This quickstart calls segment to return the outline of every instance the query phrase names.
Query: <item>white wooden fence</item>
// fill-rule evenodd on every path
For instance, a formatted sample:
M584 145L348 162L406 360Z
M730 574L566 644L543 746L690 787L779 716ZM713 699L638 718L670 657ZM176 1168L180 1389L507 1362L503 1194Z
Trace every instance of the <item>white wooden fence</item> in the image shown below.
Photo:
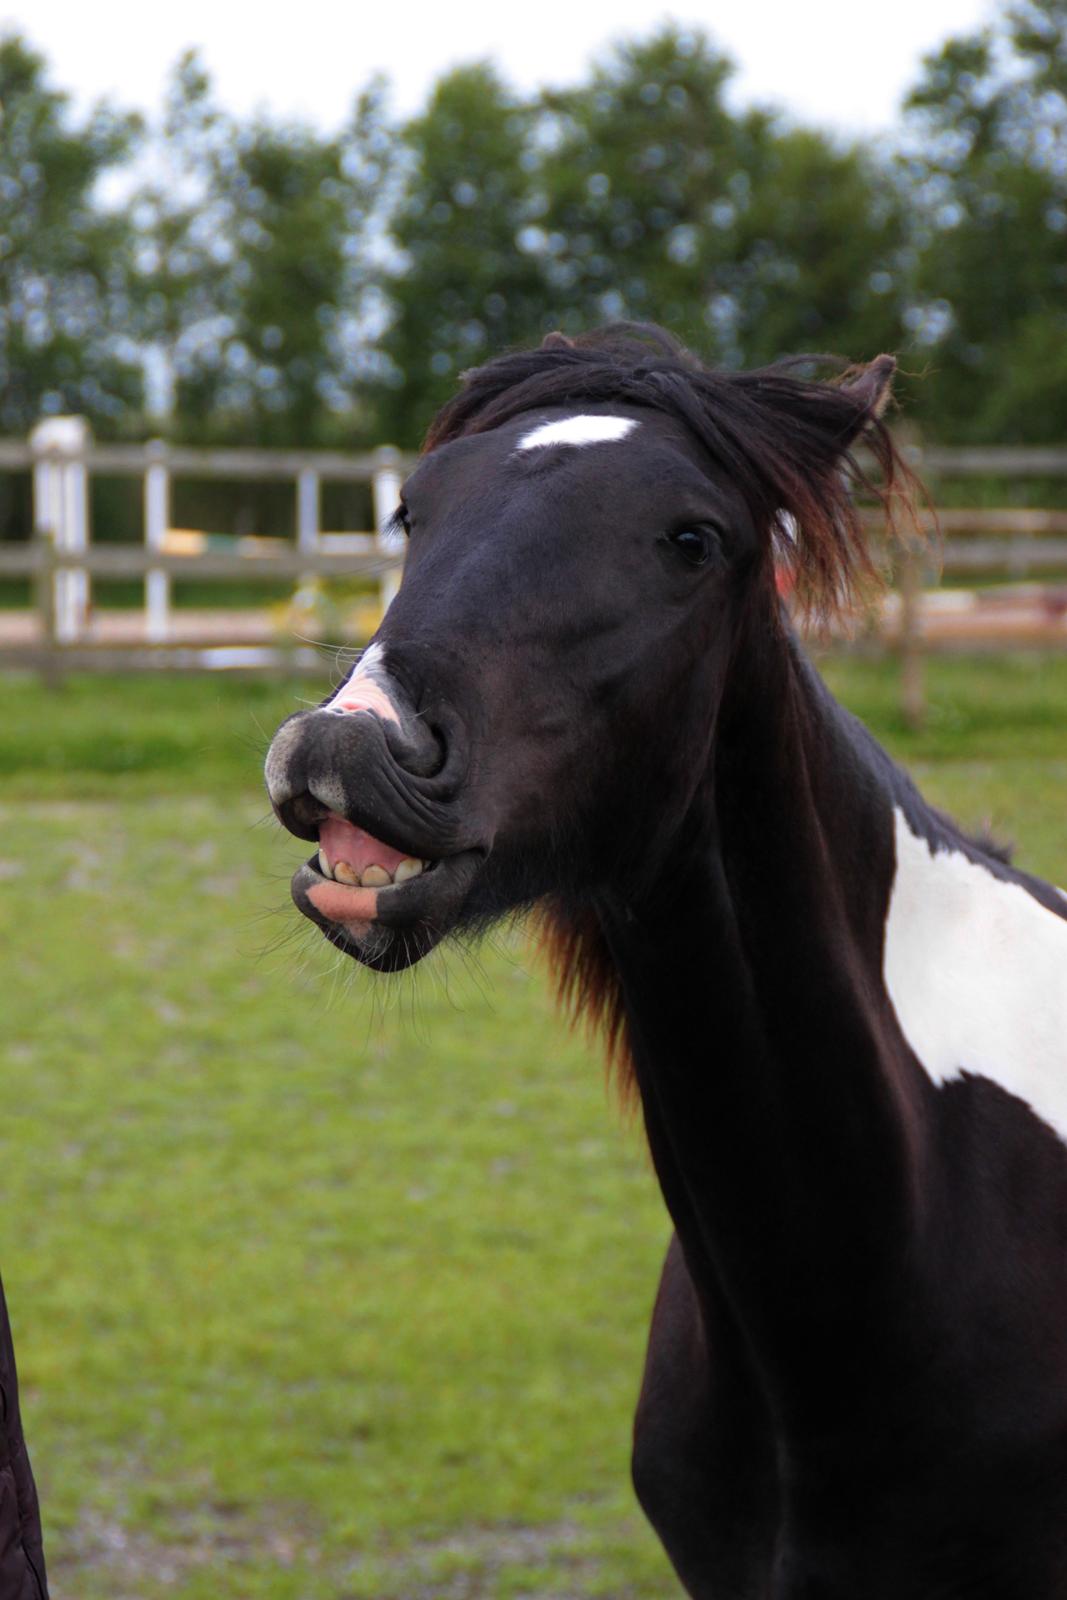
M279 648L239 648L185 649L171 620L171 588L174 577L205 581L362 577L377 584L383 610L399 585L403 541L385 532L407 463L399 450L386 446L365 454L247 449L190 449L155 440L142 445L96 445L81 417L43 421L26 442L0 440L0 470L33 472L33 540L0 543L0 577L30 577L35 581L36 642L0 641L0 665L38 666L52 680L71 669L122 670L144 665L277 667ZM910 721L920 722L923 710L923 658L931 648L1023 644L1062 649L1067 643L1067 511L1011 507L948 509L922 520L941 534L927 550L910 545L889 553L898 592L883 608L877 635L900 655L903 708ZM293 539L209 542L198 554L178 554L169 524L173 480L182 477L291 482L295 493ZM1067 478L1067 448L947 448L907 447L908 457L936 503L949 480L988 478L1004 483ZM1040 599L1021 600L1013 614L995 617L978 605L973 618L938 619L927 591L940 574L1009 578L1041 573ZM107 578L142 579L145 595L143 650L109 648L105 638L86 636L92 581ZM91 543L89 500L93 473L142 479L144 539L142 544ZM321 529L321 485L329 481L367 484L371 488L374 530L334 535ZM292 640L285 659L299 666L297 641ZM881 519L871 515L873 537Z
M90 551L90 479L93 474L140 477L143 487L144 545L149 551L164 552L170 525L171 490L175 477L292 481L295 493L294 548L303 556L342 554L354 557L349 570L360 570L360 557L396 556L398 546L385 527L396 506L405 463L400 451L387 445L364 454L246 449L196 449L170 446L158 439L139 445L93 444L87 422L81 417L53 417L40 422L26 442L0 439L0 470L32 471L33 529L50 537L60 561L54 574L54 626L58 643L75 645L85 633L91 599L90 564L62 565L63 556L75 558ZM374 530L366 533L323 534L320 519L322 482L369 483L372 494ZM150 643L165 643L170 633L172 570L160 564L145 575L145 634ZM373 562L385 608L398 584L397 562Z

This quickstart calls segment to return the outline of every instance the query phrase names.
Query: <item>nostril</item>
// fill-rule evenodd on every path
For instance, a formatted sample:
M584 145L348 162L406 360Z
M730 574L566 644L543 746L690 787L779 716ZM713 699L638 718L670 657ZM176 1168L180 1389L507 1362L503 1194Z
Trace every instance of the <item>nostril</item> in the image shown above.
M306 789L275 806L276 813L287 830L298 837L312 841L318 841L320 823L330 814L330 808Z
M437 724L431 723L428 730L436 748L436 757L434 765L427 775L435 776L445 767L448 750L447 741L443 729Z
M383 729L390 753L399 767L415 777L434 778L443 768L447 758L448 744L444 731L439 725L426 721L417 716L401 727L385 724Z

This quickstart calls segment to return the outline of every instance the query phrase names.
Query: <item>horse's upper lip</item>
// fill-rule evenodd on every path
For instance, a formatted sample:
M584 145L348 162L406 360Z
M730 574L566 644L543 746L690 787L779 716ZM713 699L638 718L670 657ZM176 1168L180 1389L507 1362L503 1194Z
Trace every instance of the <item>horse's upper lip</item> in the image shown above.
M289 831L324 848L322 868L317 854L294 874L291 893L299 909L320 927L335 944L375 966L396 968L417 960L457 924L476 873L489 848L488 835L477 812L455 786L462 765L453 743L442 771L430 776L405 769L391 748L379 717L368 713L330 714L320 710L292 716L274 737L266 761L267 785L276 814Z
M474 844L464 824L465 807L455 805L461 762L453 752L448 759L449 773L427 776L408 770L396 761L380 718L364 713L338 715L318 710L299 713L284 722L272 741L265 765L267 785L275 812L284 826L298 837L316 840L321 823L331 815L341 816L409 856L425 860L453 854Z

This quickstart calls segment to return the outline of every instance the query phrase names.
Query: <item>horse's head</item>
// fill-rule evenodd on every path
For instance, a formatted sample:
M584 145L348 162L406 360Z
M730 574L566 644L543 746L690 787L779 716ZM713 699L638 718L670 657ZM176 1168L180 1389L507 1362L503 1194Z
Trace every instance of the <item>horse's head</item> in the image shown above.
M867 558L842 477L842 457L865 425L884 467L892 468L891 446L878 421L894 363L885 357L838 386L806 382L781 369L727 376L708 371L662 338L651 346L616 332L573 345L556 337L542 350L504 358L474 373L431 431L427 449L405 486L399 516L410 537L403 585L366 655L341 690L316 710L297 713L280 727L266 760L267 783L276 812L289 830L319 847L293 879L295 903L341 948L378 969L398 969L422 957L443 935L551 894L579 895L599 885L654 881L666 842L682 824L708 766L717 713L739 631L746 619L774 632L779 626L774 563L790 564L807 599L826 606L846 592Z

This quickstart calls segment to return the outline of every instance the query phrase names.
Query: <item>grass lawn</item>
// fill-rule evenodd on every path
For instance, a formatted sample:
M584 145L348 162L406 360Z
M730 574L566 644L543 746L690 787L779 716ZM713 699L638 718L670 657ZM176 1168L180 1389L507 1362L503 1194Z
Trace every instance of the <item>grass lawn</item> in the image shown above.
M199 680L79 679L52 696L27 679L6 678L0 732L0 938L8 952L3 1060L6 1118L0 1239L56 1600L402 1600L527 1596L545 1600L666 1600L679 1590L633 1503L627 1476L628 1433L652 1293L668 1227L639 1135L611 1108L595 1054L558 1024L522 935L503 936L474 964L446 954L404 979L379 981L336 956L289 908L286 879L304 849L267 821L258 768L269 731L311 688ZM833 659L823 665L834 687L916 771L931 798L1017 842L1023 862L1067 882L1067 658L935 661L929 731L907 736L896 713L894 671L881 663Z

